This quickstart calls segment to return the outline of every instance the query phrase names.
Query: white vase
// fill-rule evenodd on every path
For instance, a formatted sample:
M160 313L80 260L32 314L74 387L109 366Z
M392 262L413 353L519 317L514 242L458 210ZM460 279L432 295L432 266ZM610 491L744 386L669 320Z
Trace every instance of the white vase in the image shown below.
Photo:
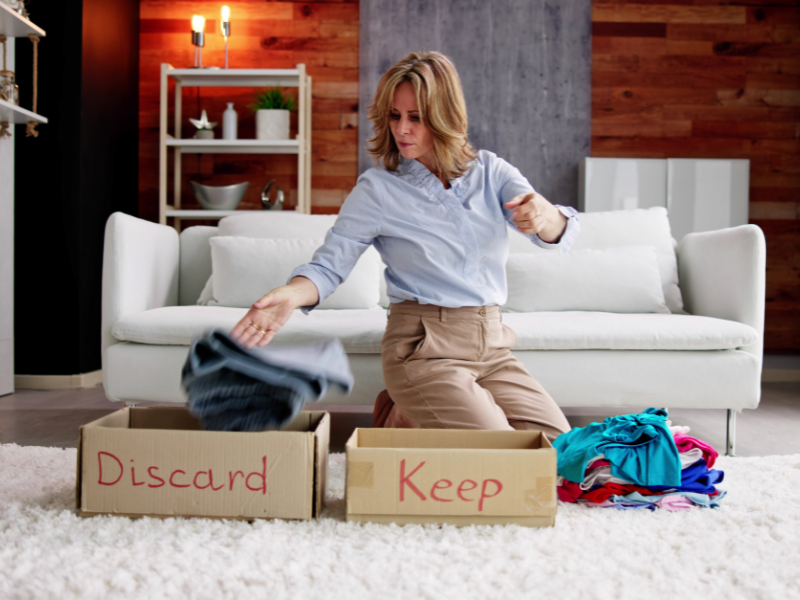
M233 109L234 103L227 103L227 108L223 113L223 139L228 140L237 140L238 117L237 112Z
M289 139L289 110L279 109L261 109L256 111L256 138L263 140L280 140Z

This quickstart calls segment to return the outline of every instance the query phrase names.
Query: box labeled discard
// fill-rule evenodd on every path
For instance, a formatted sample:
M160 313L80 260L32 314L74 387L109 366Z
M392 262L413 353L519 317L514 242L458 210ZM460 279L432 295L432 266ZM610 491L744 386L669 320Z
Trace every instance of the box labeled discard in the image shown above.
M429 523L463 525L480 524L515 524L538 527L554 525L556 512L556 484L557 452L540 431L486 431L395 429L357 429L346 444L346 489L347 521L380 523Z
M128 516L170 517L174 516L243 519L265 518L308 519L319 516L326 488L330 420L328 412L303 412L285 430L257 432L223 432L202 430L198 421L185 407L126 408L80 427L78 454L76 497L77 507L82 516L105 514Z

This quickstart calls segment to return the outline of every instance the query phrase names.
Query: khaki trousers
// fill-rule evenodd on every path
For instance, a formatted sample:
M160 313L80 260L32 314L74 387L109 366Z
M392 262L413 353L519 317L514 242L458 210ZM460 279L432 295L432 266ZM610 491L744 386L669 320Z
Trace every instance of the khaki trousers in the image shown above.
M500 308L496 306L447 308L407 301L391 305L387 327L382 342L382 362L385 384L391 399L407 418L424 428L461 429L517 430L539 429L551 440L570 429L568 422L552 398L511 353L510 348L516 341L516 333L503 324Z

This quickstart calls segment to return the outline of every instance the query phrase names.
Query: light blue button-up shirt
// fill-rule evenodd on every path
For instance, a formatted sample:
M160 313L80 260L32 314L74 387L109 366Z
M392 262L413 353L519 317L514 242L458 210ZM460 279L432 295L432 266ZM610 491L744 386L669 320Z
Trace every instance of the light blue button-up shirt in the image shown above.
M481 151L464 176L452 181L450 189L445 189L440 180L418 161L402 159L396 173L381 167L369 169L358 178L357 184L342 206L336 221L310 262L295 269L290 277L302 276L311 280L317 287L321 301L331 294L347 277L363 252L374 245L386 266L387 295L392 302L413 301L447 307L502 305L507 301L506 264L508 253L508 224L514 227L511 212L502 206L519 194L534 192L533 188L519 170L489 151ZM527 236L538 247L568 252L579 232L577 213L573 208L560 206L559 210L570 220L558 243L548 244L534 234Z

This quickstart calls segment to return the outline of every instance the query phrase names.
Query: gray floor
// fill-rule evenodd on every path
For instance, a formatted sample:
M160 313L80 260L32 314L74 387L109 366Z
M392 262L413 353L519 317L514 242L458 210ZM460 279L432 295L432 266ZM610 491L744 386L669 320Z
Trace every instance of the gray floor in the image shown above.
M120 408L119 404L107 400L101 387L77 391L67 390L45 391L23 390L0 398L0 443L39 446L76 447L79 427ZM795 429L800 423L800 383L764 383L762 387L762 400L758 409L745 411L737 416L736 455L741 456L761 456L779 454L800 454L800 436ZM722 452L725 446L726 411L722 410L673 410L671 414L672 423L691 426L693 435L709 443ZM328 407L331 413L331 452L341 452L347 439L355 427L370 427L372 422L371 407ZM611 415L637 411L633 409L602 411L595 409L567 409L566 413L572 426L583 426Z

